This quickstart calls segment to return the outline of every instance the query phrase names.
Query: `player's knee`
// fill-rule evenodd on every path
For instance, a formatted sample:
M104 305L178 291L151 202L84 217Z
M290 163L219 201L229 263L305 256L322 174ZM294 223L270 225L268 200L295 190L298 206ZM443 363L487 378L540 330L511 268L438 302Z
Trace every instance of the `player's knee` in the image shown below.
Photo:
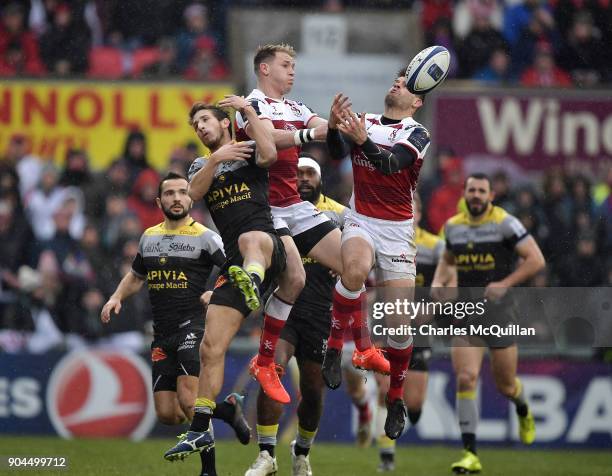
M295 266L287 270L285 277L279 287L283 294L283 296L288 296L289 300L295 301L304 287L306 278L305 272L302 266Z
M258 241L256 232L247 232L240 235L238 239L238 246L241 251L250 247L257 245Z
M457 387L458 391L463 392L468 391L472 391L476 389L478 374L470 370L462 370L458 372L456 379L457 381Z
M225 349L222 344L215 340L210 338L207 338L205 333L205 337L201 341L199 354L200 358L200 363L203 367L208 362L215 361L223 358L225 354Z
M369 270L365 269L365 267L357 260L351 260L345 264L344 271L342 275L342 281L345 287L350 290L357 290L361 289L362 285L366 281Z

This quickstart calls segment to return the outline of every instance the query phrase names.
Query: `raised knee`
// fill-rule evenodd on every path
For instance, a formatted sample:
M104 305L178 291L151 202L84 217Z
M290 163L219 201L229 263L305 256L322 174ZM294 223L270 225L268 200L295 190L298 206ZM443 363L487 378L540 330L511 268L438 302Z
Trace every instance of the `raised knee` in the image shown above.
M475 390L478 377L478 374L469 370L463 370L458 372L456 380L457 380L457 388L459 392L471 391Z
M358 261L352 261L346 264L344 273L342 275L342 281L345 287L351 290L355 291L360 289L367 278L368 271L363 268Z

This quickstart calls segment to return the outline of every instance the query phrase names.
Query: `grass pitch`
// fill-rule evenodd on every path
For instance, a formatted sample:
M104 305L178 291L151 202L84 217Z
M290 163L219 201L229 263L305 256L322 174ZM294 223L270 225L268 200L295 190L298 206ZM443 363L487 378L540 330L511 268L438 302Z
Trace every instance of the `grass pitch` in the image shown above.
M183 462L169 463L162 458L163 453L175 442L170 439L151 439L139 443L123 440L86 439L66 441L58 438L2 437L0 441L0 454L3 460L0 469L2 475L25 475L29 474L91 476L136 475L169 476L174 475L199 476L200 460L198 455L193 455ZM555 451L523 449L496 449L483 447L478 451L484 468L482 476L579 476L609 476L612 472L612 452L572 450ZM376 448L360 449L352 446L324 443L314 445L311 455L314 476L361 476L377 474L378 455ZM410 447L400 446L397 451L397 469L388 475L430 476L435 475L451 475L450 464L460 456L460 448L414 446ZM228 441L219 441L217 445L217 466L219 476L242 476L257 454L259 448L252 442L247 446ZM67 458L68 468L63 470L24 468L18 470L6 468L6 457L19 455L30 456L61 456ZM278 476L291 475L289 447L282 443L277 450L279 466Z

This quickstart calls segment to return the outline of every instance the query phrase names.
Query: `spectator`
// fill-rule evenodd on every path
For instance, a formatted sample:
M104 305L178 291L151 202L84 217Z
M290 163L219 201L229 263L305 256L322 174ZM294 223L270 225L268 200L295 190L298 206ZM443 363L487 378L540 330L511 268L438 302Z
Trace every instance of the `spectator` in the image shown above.
M522 222L525 227L534 237L538 243L544 243L548 236L548 230L546 217L542 209L534 192L531 187L526 186L518 189L515 194L516 198L513 207L509 207L508 211L516 216Z
M468 34L473 30L478 18L483 17L487 19L495 30L501 31L503 14L502 7L502 1L494 0L458 0L455 5L452 20L454 33L460 38L465 39Z
M538 8L533 13L530 18L528 23L520 30L519 30L511 51L512 59L512 69L514 74L518 77L533 63L536 48L539 43L549 43L556 52L561 41L555 26L554 19L547 9L543 8Z
M476 10L475 14L473 27L461 44L458 52L459 56L460 76L466 78L472 77L474 73L488 64L493 50L507 48L507 44L500 32L492 26L490 17L488 13Z
M5 76L28 75L38 76L44 73L45 69L40 60L38 45L34 35L29 31L25 29L24 22L24 14L22 6L17 3L8 3L2 11L2 24L0 27L0 75Z
M607 277L606 274L605 263L597 254L597 249L595 236L590 232L584 231L578 238L575 247L575 251L567 254L562 259L559 269L559 286L566 287L591 287L604 285Z
M150 168L146 154L146 139L144 134L138 130L134 130L129 133L125 143L123 158L128 168L129 176L129 182L133 183L138 175L143 171Z
M127 199L122 194L116 193L110 193L105 200L105 211L104 216L101 222L101 227L102 232L101 237L102 242L105 248L110 251L114 251L122 236L122 232L125 222L130 219L135 219L137 222L137 233L141 230L140 224L132 211L127 208Z
M159 45L159 60L145 68L142 73L142 77L162 79L178 75L178 69L176 63L177 51L175 42L173 38L165 37L160 40Z
M535 16L541 15L541 12L544 11L553 23L554 22L550 10L542 0L524 0L524 2L509 4L505 9L503 23L503 33L505 38L513 48L519 40L520 33L529 26Z
M185 72L192 63L199 49L212 50L213 54L216 52L216 43L212 35L208 29L208 15L205 6L197 3L193 3L184 10L185 29L179 33L176 39L177 45L177 67L180 72Z
M156 203L156 199L158 190L159 176L154 170L149 169L141 172L135 181L132 193L127 201L128 208L138 217L142 230L151 227L159 223L163 219L162 214Z
M40 180L43 164L39 158L33 155L28 153L30 147L27 138L21 134L15 134L11 136L3 160L7 167L13 168L17 172L19 179L19 188L22 200L33 190L36 188Z
M499 170L492 175L491 180L491 187L494 194L493 204L501 207L508 211L512 209L513 203L511 192L511 185L510 180L506 172L502 170Z
M206 37L200 37L195 42L196 49L190 64L184 74L185 79L194 80L212 81L225 79L229 76L229 72L222 61L215 55L215 46L211 39Z
M591 86L595 85L601 81L605 74L607 57L605 52L609 49L602 41L599 34L595 29L590 14L585 12L577 14L567 39L559 55L559 65L564 69L570 73L575 83L579 86Z
M494 84L509 83L513 78L510 59L507 51L501 47L492 52L488 65L476 72L472 78L473 79Z
M438 233L448 218L449 218L457 213L457 206L463 194L464 180L463 165L461 159L457 158L453 158L446 161L442 169L442 183L437 189L433 191L428 207L428 225L433 233Z
M52 26L48 30L40 39L41 55L48 71L61 76L66 76L74 73L83 74L88 68L88 52L91 45L89 32L84 24L78 22L74 19L72 10L67 3L61 3L55 8Z
M548 43L541 43L537 46L533 65L524 72L521 77L521 84L525 86L538 87L568 87L572 85L570 76L564 71L556 66L552 51L552 46Z
M428 42L433 37L432 33L436 24L443 21L450 25L450 23L453 17L453 0L424 0L421 15L421 23L425 38L427 44L436 44Z
M558 275L558 265L560 261L573 247L573 239L571 226L572 222L571 211L571 201L567 193L566 184L563 176L554 169L546 173L543 186L544 190L543 210L547 220L549 228L549 236L544 244L543 242L545 254L554 272Z
M65 188L59 185L59 172L55 166L51 164L47 164L43 169L39 185L25 200L26 210L36 238L40 240L47 240L52 238L54 234L54 223L53 216L55 212L61 205L65 198Z
M108 196L112 194L117 194L127 198L131 190L132 182L130 182L129 170L127 163L124 159L118 159L112 163L106 172L101 174L94 181L91 189L88 193L90 198L86 204L86 212L88 217L99 222L103 219L106 209L106 201Z

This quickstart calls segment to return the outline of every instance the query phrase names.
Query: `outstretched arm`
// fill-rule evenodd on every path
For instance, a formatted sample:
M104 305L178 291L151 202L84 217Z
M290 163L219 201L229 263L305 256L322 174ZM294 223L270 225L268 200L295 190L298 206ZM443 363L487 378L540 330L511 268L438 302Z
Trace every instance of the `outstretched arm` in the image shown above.
M102 322L107 323L111 320L111 311L114 311L115 315L119 313L121 309L121 302L131 296L137 293L142 287L144 280L137 276L130 270L123 278L117 287L117 288L103 307L101 313L101 318Z

